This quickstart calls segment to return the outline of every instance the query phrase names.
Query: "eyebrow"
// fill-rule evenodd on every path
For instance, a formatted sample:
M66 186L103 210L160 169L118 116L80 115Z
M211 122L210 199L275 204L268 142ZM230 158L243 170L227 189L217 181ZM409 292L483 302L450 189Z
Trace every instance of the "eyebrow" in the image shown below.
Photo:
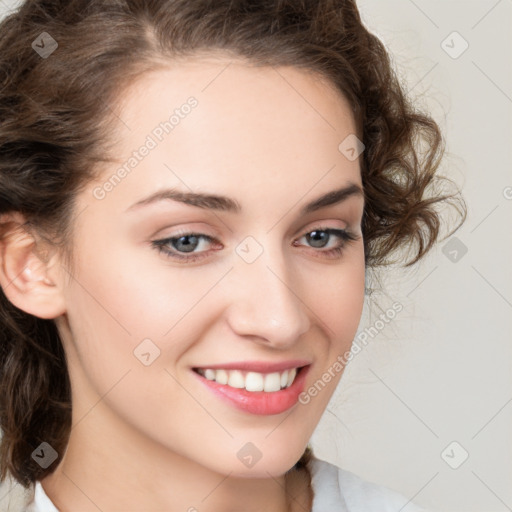
M170 200L205 209L238 213L242 212L242 208L236 200L228 197L211 194L189 192L185 192L174 189L166 189L157 192L131 205L126 211L128 211L164 200ZM305 215L323 208L340 203L351 197L356 196L364 197L363 189L355 183L351 183L346 186L329 192L315 199L301 208L300 214Z

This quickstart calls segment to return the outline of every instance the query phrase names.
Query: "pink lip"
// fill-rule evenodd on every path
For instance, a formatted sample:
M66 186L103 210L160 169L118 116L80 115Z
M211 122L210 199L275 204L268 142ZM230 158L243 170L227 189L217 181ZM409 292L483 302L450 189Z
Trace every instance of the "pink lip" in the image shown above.
M297 368L311 364L311 361L303 360L288 360L290 361L275 362L253 361L246 361L207 365L195 368L208 369L219 369L234 370L236 369L244 371L251 371L259 373L266 373L281 372L288 369Z
M234 388L227 385L223 385L205 378L192 370L193 375L211 391L222 399L239 409L252 414L261 415L272 415L284 412L294 406L297 402L299 396L303 391L307 374L310 368L310 364L300 369L300 370L291 386L282 390L273 392L251 392L244 389ZM242 369L239 363L233 368L222 366L218 367L225 369ZM250 363L250 371L255 367L253 363ZM264 368L268 371L269 366L268 362ZM291 368L287 365L284 369ZM215 367L207 367L214 369ZM299 365L291 367L298 367Z

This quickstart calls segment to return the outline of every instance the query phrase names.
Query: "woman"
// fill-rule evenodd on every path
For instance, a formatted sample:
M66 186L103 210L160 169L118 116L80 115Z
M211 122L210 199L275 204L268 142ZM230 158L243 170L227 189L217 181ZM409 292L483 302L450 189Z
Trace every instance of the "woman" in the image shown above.
M23 507L31 511L175 511L418 510L407 498L315 458L307 444L341 377L362 312L366 273L407 255L407 266L418 262L434 244L441 229L436 204L450 201L464 217L463 202L455 195L425 193L439 178L436 172L442 152L442 139L436 123L407 103L382 43L363 27L355 2L156 0L52 1L32 0L2 22L0 29L1 79L0 110L1 313L1 480L10 475L26 489Z

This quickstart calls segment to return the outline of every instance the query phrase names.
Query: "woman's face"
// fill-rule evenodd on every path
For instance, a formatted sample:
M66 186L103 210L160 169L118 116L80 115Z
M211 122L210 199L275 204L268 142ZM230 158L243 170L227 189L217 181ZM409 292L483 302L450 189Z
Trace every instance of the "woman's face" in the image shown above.
M354 190L362 187L359 164L346 149L356 129L348 102L316 76L293 68L253 67L221 57L196 59L148 74L132 86L115 113L120 118L116 135L118 164L110 165L78 195L73 222L74 270L71 277L63 266L62 281L67 313L57 321L64 340L72 385L73 423L86 430L101 429L105 439L135 443L139 450L176 454L204 467L227 474L265 477L286 472L300 457L342 374L336 361L350 348L363 308L365 267L361 226L364 198ZM298 396L319 381L316 394L298 402ZM332 202L334 191L350 187L352 191ZM276 391L290 382L297 367L302 367L288 390ZM345 241L340 230L346 230L357 238Z

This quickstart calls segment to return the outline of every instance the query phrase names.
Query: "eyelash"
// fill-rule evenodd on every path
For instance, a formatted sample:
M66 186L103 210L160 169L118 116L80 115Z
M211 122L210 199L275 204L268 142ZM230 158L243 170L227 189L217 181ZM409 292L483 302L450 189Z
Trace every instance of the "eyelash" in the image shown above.
M216 239L207 235L193 232L187 232L179 232L174 236L152 241L151 246L161 253L163 253L170 258L186 262L194 262L209 256L207 251L203 251L192 256L185 256L174 249L172 251L168 248L171 242L176 241L183 237L194 236L212 243L218 242ZM341 258L343 249L345 248L346 244L359 239L359 236L347 230L331 228L324 228L318 227L301 235L299 239L314 232L324 232L338 237L342 240L337 247L325 251L319 250L314 252L319 252L328 257L334 259Z

